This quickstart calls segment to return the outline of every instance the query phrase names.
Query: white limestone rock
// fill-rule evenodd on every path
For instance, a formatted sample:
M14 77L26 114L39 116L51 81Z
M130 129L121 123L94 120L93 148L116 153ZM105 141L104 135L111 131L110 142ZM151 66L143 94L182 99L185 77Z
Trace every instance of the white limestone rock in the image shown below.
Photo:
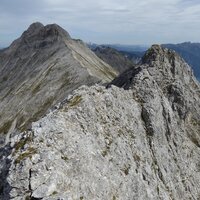
M68 200L76 199L99 200L105 199L118 200L155 200L159 199L164 200L174 199L179 200L200 199L200 123L199 119L200 107L199 83L195 80L190 70L181 58L172 52L155 45L150 51L151 57L144 57L140 70L134 69L126 72L112 82L128 90L111 85L108 89L98 85L90 87L83 86L76 90L53 110L43 118L33 123L31 129L16 136L11 136L11 142L12 148L4 147L3 162L7 159L7 166L5 162L0 163L1 176L3 181L1 188L1 195L3 199L32 199L55 200L59 199ZM170 61L171 57L175 59L174 70ZM4 170L6 166L8 171Z

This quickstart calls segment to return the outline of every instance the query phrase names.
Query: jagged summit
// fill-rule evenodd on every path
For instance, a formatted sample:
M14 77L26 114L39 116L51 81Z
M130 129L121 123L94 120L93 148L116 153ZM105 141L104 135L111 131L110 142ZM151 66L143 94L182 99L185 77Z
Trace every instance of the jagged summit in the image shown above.
M148 49L142 59L142 63L150 63L150 61L155 60L158 54L159 55L163 55L164 51L164 49L159 45L155 44L151 46L152 47Z
M41 23L39 22L35 22L31 24L27 30L28 32L32 32L39 29L44 27L45 26Z
M193 75L192 69L189 66L175 51L163 48L159 45L153 45L146 53L142 59L142 63L135 68L128 70L113 80L108 86L112 85L112 84L125 89L129 89L140 88L141 91L134 90L140 94L140 97L144 102L147 101L146 97L155 90L159 90L162 94L164 96L172 101L173 109L177 111L179 116L184 119L188 116L188 113L192 112L197 113L194 111L200 109L199 105L196 101L200 96L199 92L200 88L198 82ZM192 104L188 103L190 100L191 96L193 96L196 103ZM199 119L199 113L194 117Z
M38 33L38 36L42 36L44 38L48 36L58 36L62 37L71 38L68 32L58 25L56 24L49 24L45 26L41 23L40 22L36 22L32 24L31 24L27 30L21 35L23 35L27 36L27 37L35 34Z
M145 69L148 73L150 75L155 79L157 83L163 87L165 87L168 83L176 81L182 81L186 84L187 84L192 80L194 80L192 69L189 66L175 51L164 48L159 45L152 45L152 47L148 50L147 51L143 57L142 60L138 66L127 71L122 74L114 80L113 80L112 84L122 87L122 84L125 89L128 89L131 85L134 80L134 76L139 73L141 69ZM135 75L130 75L130 74L134 74Z
M160 45L155 44L151 46L152 47L148 49L142 59L142 64L146 64L153 65L153 62L157 61L162 62L166 62L164 61L169 60L169 62L173 62L173 60L177 58L177 59L182 60L183 60L175 51L165 48L164 48Z
M42 23L38 22L34 22L36 23L31 24L27 30L23 32L22 36L17 40L12 43L11 47L15 46L19 47L30 48L43 48L48 47L56 42L61 42L60 44L61 46L63 42L71 39L71 38L68 32L66 31L58 25L56 24L51 24L44 26Z

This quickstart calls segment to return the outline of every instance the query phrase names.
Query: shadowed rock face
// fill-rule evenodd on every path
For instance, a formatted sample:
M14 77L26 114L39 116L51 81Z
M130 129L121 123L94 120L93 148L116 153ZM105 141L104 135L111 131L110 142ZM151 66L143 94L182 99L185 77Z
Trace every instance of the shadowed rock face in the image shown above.
M97 47L93 50L96 55L101 59L103 60L111 66L117 71L120 73L124 72L125 71L130 68L135 66L135 64L124 55L122 54L118 51L112 48L108 47L104 47L98 46L100 47Z
M0 171L5 181L2 187L1 194L3 199L41 199L45 200L70 199L111 199L128 200L132 199L143 200L159 199L163 200L174 199L178 200L187 199L199 199L200 190L200 162L200 87L187 64L174 52L155 45L146 53L143 59L143 63L135 69L128 70L114 80L108 89L98 85L90 87L83 86L76 90L62 102L57 105L56 109L52 111L43 118L32 124L31 129L17 135L12 134L9 142L10 150L5 147L3 160L9 159L8 165L0 161ZM113 83L121 88L112 85ZM9 166L9 170L4 169Z
M15 130L24 130L30 125L32 121L35 121L45 114L47 110L60 101L73 90L82 85L91 85L95 83L103 83L111 81L117 74L112 68L97 57L93 52L89 50L83 42L79 40L73 40L67 32L59 26L55 24L44 26L40 23L34 23L23 33L21 37L13 42L10 47L0 52L0 138L0 144L3 143L8 132L10 133Z

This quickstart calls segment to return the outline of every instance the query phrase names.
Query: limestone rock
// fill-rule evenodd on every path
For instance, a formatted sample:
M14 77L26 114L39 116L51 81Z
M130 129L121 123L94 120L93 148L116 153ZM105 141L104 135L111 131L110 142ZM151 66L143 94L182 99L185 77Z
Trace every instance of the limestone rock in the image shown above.
M9 142L2 152L0 167L1 178L3 182L0 192L2 199L32 199L55 200L59 199L68 200L76 199L99 200L105 199L120 200L155 200L159 199L164 200L174 199L178 200L199 199L200 195L200 109L200 87L187 64L175 53L159 46L153 46L147 53L143 59L143 64L136 69L129 70L113 81L109 88L96 85L91 87L83 86L76 90L63 101L57 104L56 108L39 121L32 123L31 129L19 134L12 134ZM112 84L123 87L117 87Z

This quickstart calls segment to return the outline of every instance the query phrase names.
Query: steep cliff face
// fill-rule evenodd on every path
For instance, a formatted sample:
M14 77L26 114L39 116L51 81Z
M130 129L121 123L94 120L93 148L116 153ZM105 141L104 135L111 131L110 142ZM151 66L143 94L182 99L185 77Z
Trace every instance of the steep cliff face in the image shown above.
M16 129L21 131L26 129L32 121L36 121L40 117L45 114L48 109L61 100L72 91L82 85L91 85L95 83L102 83L109 82L118 74L112 68L97 57L93 52L89 50L83 42L79 40L73 40L65 30L55 24L44 26L40 23L34 23L23 33L21 37L13 42L10 47L0 52L0 138L0 146L4 141L5 137L4 136Z
M173 199L177 200L200 199L200 193L200 86L193 76L190 67L175 53L159 46L153 46L146 54L143 59L143 64L134 69L128 70L113 81L108 89L98 85L90 87L83 86L76 90L64 101L57 105L56 109L40 120L32 124L31 129L19 134L12 134L9 143L1 150L0 175L2 179L0 193L2 199L41 199L45 200L68 199L99 199L126 200Z

